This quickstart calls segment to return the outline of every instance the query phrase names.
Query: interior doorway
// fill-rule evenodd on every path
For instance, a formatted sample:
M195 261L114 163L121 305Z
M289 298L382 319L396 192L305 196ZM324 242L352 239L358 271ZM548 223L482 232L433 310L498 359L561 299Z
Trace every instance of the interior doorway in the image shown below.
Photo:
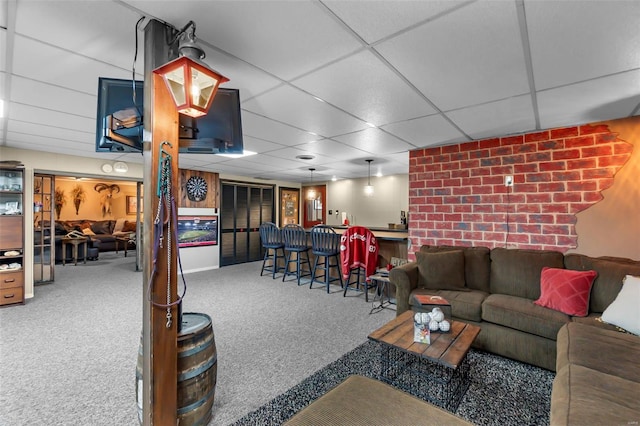
M314 186L303 187L303 228L310 228L316 225L326 223L326 185L316 185Z

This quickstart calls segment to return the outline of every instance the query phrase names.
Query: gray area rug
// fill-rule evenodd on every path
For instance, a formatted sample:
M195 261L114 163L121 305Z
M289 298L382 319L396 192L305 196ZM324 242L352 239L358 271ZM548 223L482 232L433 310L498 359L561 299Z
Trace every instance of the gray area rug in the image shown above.
M471 383L455 414L477 425L549 425L549 417L551 390L554 374L549 371L487 353L471 350L468 355ZM245 416L236 422L234 426L255 425L279 425L344 380L350 375L356 374L377 378L380 370L379 347L375 342L365 342L336 361L331 363L263 406ZM424 424L429 424L426 418Z

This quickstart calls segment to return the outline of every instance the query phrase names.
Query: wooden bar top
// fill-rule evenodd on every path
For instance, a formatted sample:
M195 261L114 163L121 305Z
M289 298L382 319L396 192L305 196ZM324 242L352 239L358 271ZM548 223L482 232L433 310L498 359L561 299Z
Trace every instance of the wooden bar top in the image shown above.
M374 341L391 346L398 349L447 367L455 369L461 364L469 350L472 343L480 332L480 328L474 325L452 320L450 333L431 332L431 344L418 343L413 341L414 329L413 317L415 312L407 311L370 334L368 338Z
M383 228L369 228L374 234L376 238L380 240L399 241L408 241L408 234L407 230L395 230ZM346 226L331 226L338 234L342 234L348 227ZM310 228L306 228L306 233L310 232Z

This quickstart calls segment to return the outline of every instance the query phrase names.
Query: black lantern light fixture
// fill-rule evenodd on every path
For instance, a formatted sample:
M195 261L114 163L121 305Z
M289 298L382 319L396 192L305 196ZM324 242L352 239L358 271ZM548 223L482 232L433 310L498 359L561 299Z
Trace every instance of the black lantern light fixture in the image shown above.
M368 180L367 184L364 188L364 192L367 197L369 197L373 196L374 192L374 188L371 184L370 180L371 172L371 163L374 159L368 159L364 160L368 163Z
M205 53L196 42L195 31L197 25L191 20L185 27L176 34L170 45L179 40L179 57L154 70L156 74L161 75L175 102L178 112L195 118L206 115L218 90L220 84L229 81L229 79L212 70L201 60L205 58Z

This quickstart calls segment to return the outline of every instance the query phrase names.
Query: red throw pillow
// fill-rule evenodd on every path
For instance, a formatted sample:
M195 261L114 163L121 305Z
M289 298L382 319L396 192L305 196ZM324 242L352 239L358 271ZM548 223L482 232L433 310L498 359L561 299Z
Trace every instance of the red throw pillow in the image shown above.
M587 316L588 312L590 292L593 282L597 275L597 271L578 271L574 270L544 267L541 273L541 295L539 299L534 302L535 304L559 311L569 315L582 317Z
M125 221L122 231L125 232L136 232L136 222L133 222Z

